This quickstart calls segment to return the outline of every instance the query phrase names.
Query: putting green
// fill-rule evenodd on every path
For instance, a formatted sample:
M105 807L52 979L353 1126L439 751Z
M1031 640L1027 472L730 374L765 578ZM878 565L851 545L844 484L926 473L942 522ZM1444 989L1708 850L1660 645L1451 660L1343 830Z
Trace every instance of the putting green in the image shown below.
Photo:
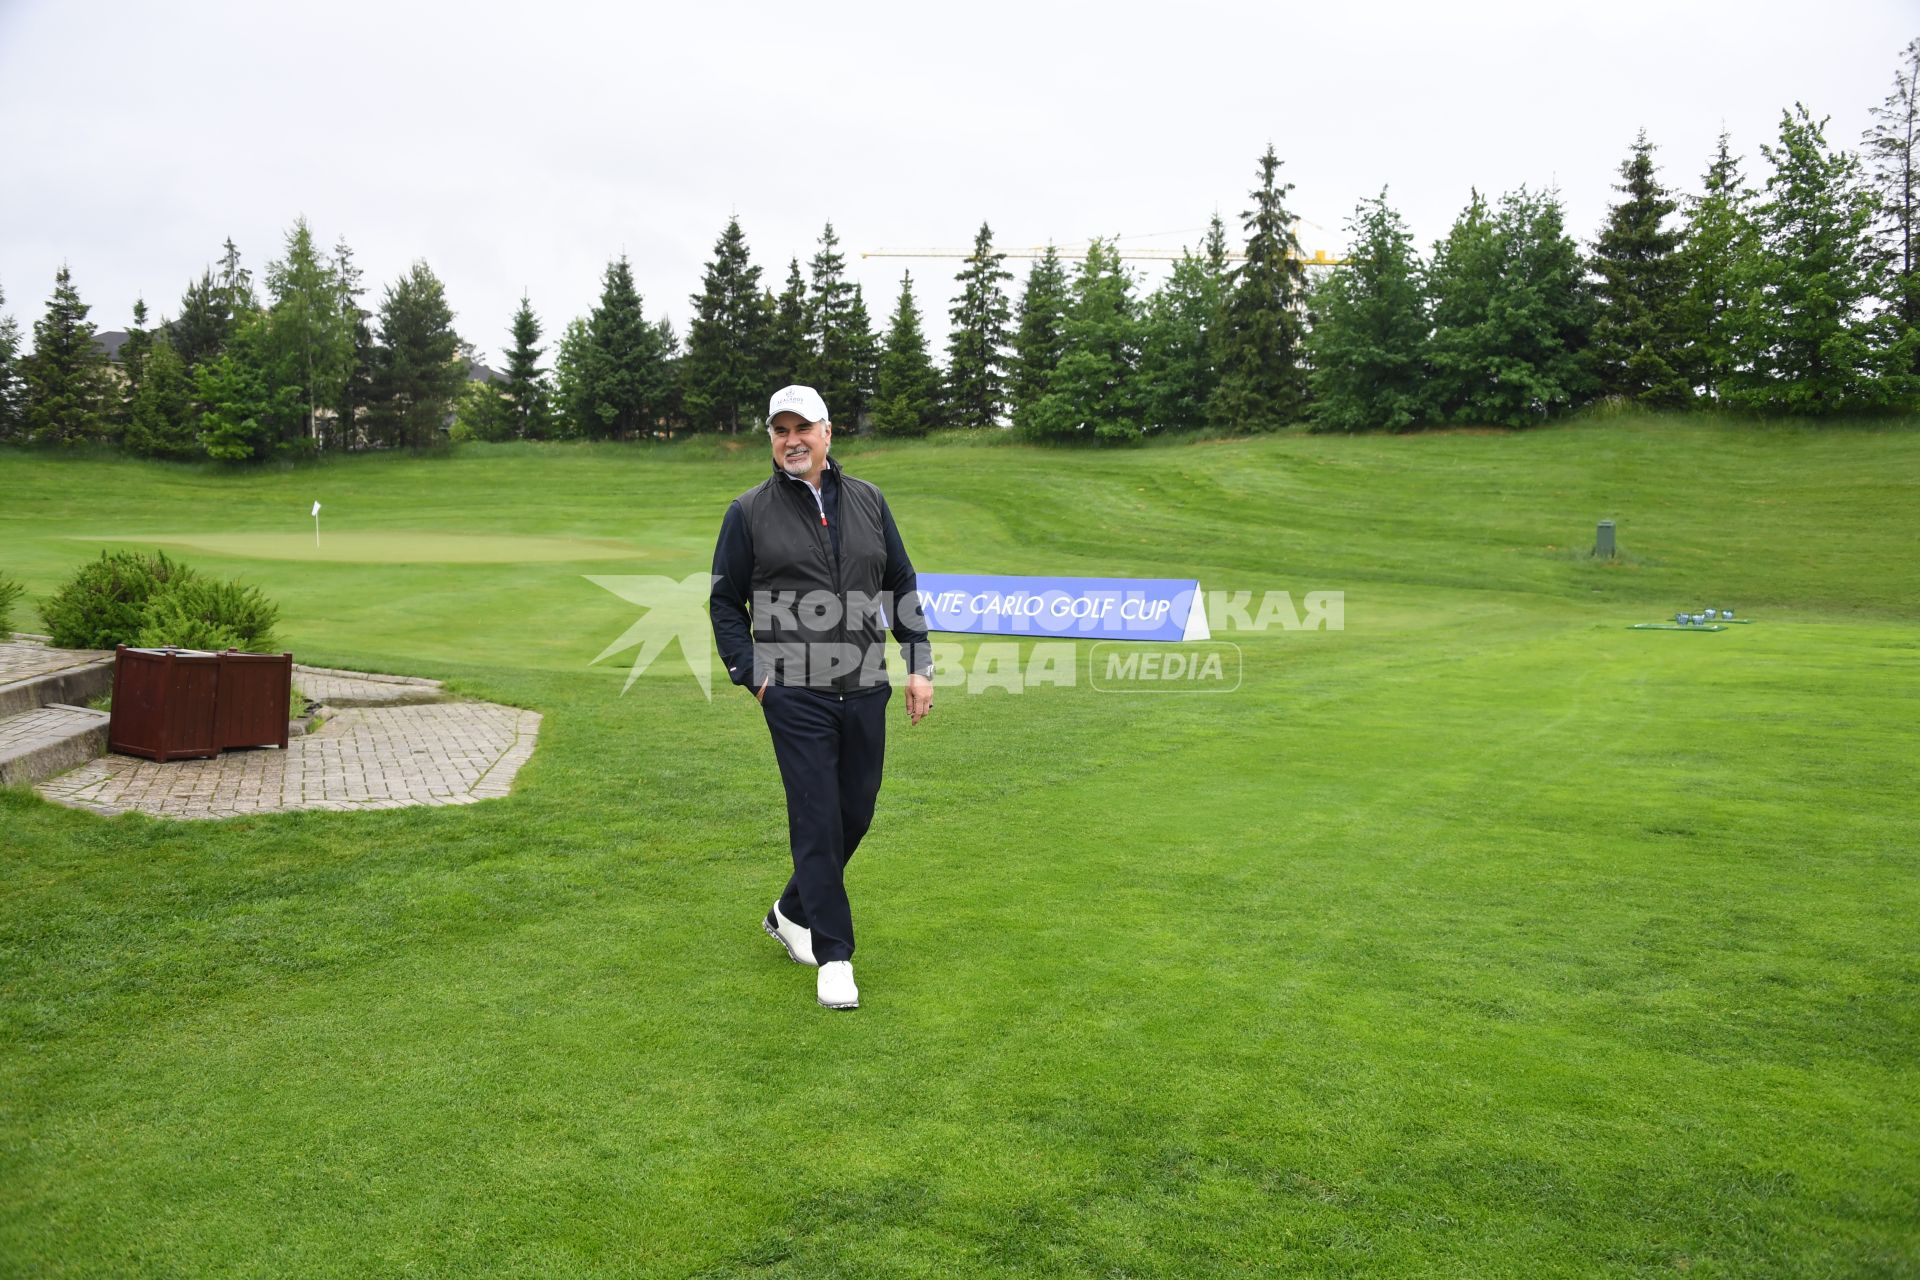
M353 530L322 533L318 547L311 533L206 533L83 535L72 537L76 541L193 549L231 557L308 562L395 563L507 563L642 560L679 554L678 549L650 549L614 539Z

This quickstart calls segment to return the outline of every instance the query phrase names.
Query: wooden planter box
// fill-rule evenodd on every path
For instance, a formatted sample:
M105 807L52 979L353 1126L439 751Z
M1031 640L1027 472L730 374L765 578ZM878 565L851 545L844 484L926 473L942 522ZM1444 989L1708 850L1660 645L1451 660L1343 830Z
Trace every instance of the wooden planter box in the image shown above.
M276 746L284 750L288 745L291 683L291 654L256 654L229 650L219 655L219 675L215 712L215 737L220 748Z
M117 646L109 737L109 750L164 761L185 758L206 758L232 747L287 746L292 655L132 648Z
M220 671L220 655L204 651L140 649L117 645L109 730L109 748L112 752L146 757L158 761L216 756L220 748L215 733L215 707Z

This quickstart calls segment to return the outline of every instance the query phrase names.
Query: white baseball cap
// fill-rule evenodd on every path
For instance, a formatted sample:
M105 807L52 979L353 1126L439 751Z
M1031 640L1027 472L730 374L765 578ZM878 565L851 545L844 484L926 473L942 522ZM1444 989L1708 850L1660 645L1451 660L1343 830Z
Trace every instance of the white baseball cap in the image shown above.
M767 424L770 428L774 418L782 412L794 412L811 423L828 420L828 410L822 398L815 389L802 385L789 385L775 392L769 402Z

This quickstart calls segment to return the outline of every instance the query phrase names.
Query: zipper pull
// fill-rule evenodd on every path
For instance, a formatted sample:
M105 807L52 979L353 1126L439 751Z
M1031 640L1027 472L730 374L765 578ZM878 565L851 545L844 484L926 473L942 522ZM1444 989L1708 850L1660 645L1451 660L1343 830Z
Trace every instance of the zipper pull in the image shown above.
M828 527L828 521L823 509L820 513L820 522L823 527Z

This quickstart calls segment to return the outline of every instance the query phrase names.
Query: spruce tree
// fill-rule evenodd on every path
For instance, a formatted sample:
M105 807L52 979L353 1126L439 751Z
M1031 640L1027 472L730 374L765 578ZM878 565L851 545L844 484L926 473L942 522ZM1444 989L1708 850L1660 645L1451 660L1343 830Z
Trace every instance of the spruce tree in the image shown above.
M424 261L416 261L407 273L386 289L379 315L379 337L370 417L381 438L388 444L418 449L436 443L450 416L456 396L467 379L465 362L460 359L460 343L441 282Z
M1064 351L1064 322L1069 299L1068 275L1054 246L1050 242L1040 258L1033 260L1018 308L1018 324L1013 337L1013 353L1007 385L1011 403L1010 415L1013 426L1024 434L1031 434L1028 416L1046 393Z
M1348 264L1334 269L1311 294L1315 322L1305 340L1312 362L1312 418L1317 428L1350 432L1375 429L1402 431L1420 424L1428 413L1427 361L1430 324L1421 265L1411 234L1382 189L1378 196L1360 202L1348 222Z
M158 458L185 459L203 452L195 437L193 382L184 363L175 351L164 327L153 334L138 387L130 392L122 441L125 448L138 455Z
M662 315L654 324L658 346L662 360L662 388L658 411L661 417L668 425L669 434L686 426L682 380L684 372L684 352L678 335L669 317Z
M1028 416L1026 434L1036 439L1137 440L1146 428L1139 380L1140 330L1131 277L1111 245L1095 239L1076 276L1064 325L1065 353L1050 380L1049 388Z
M336 409L353 369L354 339L351 317L342 308L342 288L331 261L323 256L304 217L299 217L287 234L284 258L268 263L267 283L270 302L262 344L270 379L278 386L291 386L304 407L300 429L310 448L319 448L320 408Z
M1487 366L1490 340L1487 330L1501 275L1501 247L1492 212L1477 187L1443 240L1435 244L1428 286L1432 320L1426 418L1437 423L1471 421L1482 385L1493 375Z
M1274 430L1300 418L1306 408L1307 384L1301 361L1305 275L1292 217L1284 202L1293 184L1276 185L1280 162L1270 144L1260 161L1260 184L1251 194L1254 204L1243 216L1243 226L1248 235L1245 261L1233 272L1231 289L1224 311L1219 379L1210 416L1226 429L1244 432Z
M976 236L972 252L956 279L960 293L950 309L946 411L952 424L963 428L996 426L1007 405L1006 350L1012 311L1003 286L1013 276L1002 267L1006 256L993 251L991 227L983 221Z
M1600 394L1621 396L1649 407L1683 407L1691 397L1691 386L1680 360L1679 344L1684 326L1684 264L1678 254L1682 232L1666 223L1678 206L1655 176L1651 143L1642 129L1620 169L1623 200L1611 207L1589 264L1597 283L1591 354Z
M737 217L731 218L715 246L714 259L706 266L701 293L693 297L694 317L689 333L681 380L684 411L693 430L716 430L737 433L744 425L750 428L760 424L770 390L763 385L767 332L771 323L759 285L760 270L752 261Z
M192 389L197 411L198 438L208 457L231 461L262 460L272 455L277 443L293 436L304 408L297 386L274 383L269 374L265 318L254 311L240 317L221 350L192 371Z
M242 266L240 252L230 236L224 242L218 286L229 314L238 317L260 310L253 288L251 271Z
M623 255L607 266L600 301L587 320L593 346L586 370L587 424L589 436L622 439L645 435L653 430L666 394L666 367L658 330L645 319L642 300L635 287L627 258Z
M591 402L588 397L590 378L589 367L593 361L592 338L585 318L575 317L564 329L556 354L553 403L555 411L554 430L560 438L579 438L586 435Z
M195 368L221 351L232 329L234 318L225 294L216 283L209 267L197 281L190 281L181 299L179 315L165 325L171 344L189 368Z
M1759 250L1750 210L1753 195L1746 189L1727 133L1723 130L1702 182L1702 195L1689 198L1679 255L1682 271L1682 289L1676 357L1689 382L1707 404L1718 406L1723 402L1724 383L1737 361L1729 319L1740 282L1755 275L1749 260Z
M1208 425L1208 408L1216 387L1213 350L1224 298L1224 277L1213 269L1203 248L1201 256L1185 251L1165 283L1147 299L1141 337L1141 374L1146 422L1150 429L1166 431L1196 431Z
M24 386L21 380L20 333L17 323L11 315L0 312L0 443L21 438L25 430ZM5 307L4 291L0 290L0 309Z
M541 326L531 306L525 291L511 322L510 332L514 345L508 354L504 391L510 405L511 433L522 439L544 439L550 432L550 393L545 370L539 366Z
M1897 326L1893 339L1911 341L1915 360L1906 372L1920 375L1920 342L1905 337L1920 330L1920 39L1915 39L1902 51L1902 64L1896 69L1894 89L1880 105L1870 109L1874 121L1862 139L1880 212L1880 246L1887 265L1884 301Z
M772 390L791 384L812 385L814 359L809 334L809 298L798 260L796 256L790 260L790 270L785 286L774 302L772 323L767 344L767 367L763 376L764 383Z
M855 283L848 309L845 333L852 367L854 395L852 413L842 418L850 430L864 425L869 407L876 393L881 347L864 300L862 287Z
M127 337L119 351L120 370L122 377L112 416L116 433L123 435L128 425L132 405L144 381L154 342L154 335L147 327L148 310L142 297L136 297Z
M860 362L864 347L870 343L870 320L864 332L855 315L855 286L845 279L845 258L839 251L839 240L830 221L824 227L817 251L810 263L811 292L807 299L808 337L813 356L811 384L825 400L832 421L850 431L857 430L862 403Z
M1872 242L1876 202L1861 180L1858 158L1829 148L1824 136L1824 120L1814 120L1802 104L1783 114L1778 147L1761 146L1773 169L1754 215L1761 252L1751 257L1730 318L1737 362L1727 381L1727 401L1754 410L1816 414L1882 409L1903 403L1911 392L1913 336L1900 334L1892 317L1875 313L1871 303L1885 294L1885 267Z
M68 445L105 436L111 381L104 352L95 342L95 329L88 317L90 307L82 302L64 263L57 273L55 287L43 318L34 325L34 351L20 363L27 390L26 424L29 437L38 442Z
M877 434L908 436L923 434L938 422L940 378L928 352L920 312L913 295L910 272L903 273L901 292L892 316L879 364L877 396L872 413L872 427Z
M1558 198L1521 189L1503 196L1497 212L1490 212L1478 192L1436 252L1430 279L1434 331L1430 348L1431 372L1428 381L1432 420L1462 424L1524 426L1578 404L1591 390L1585 359L1592 304L1584 286L1578 249L1565 229Z
M351 357L334 406L334 444L348 449L362 443L359 418L371 398L375 348L371 322L373 318L360 301L364 295L363 274L356 264L352 250L343 237L336 242L332 268L338 291L337 307L350 333Z

